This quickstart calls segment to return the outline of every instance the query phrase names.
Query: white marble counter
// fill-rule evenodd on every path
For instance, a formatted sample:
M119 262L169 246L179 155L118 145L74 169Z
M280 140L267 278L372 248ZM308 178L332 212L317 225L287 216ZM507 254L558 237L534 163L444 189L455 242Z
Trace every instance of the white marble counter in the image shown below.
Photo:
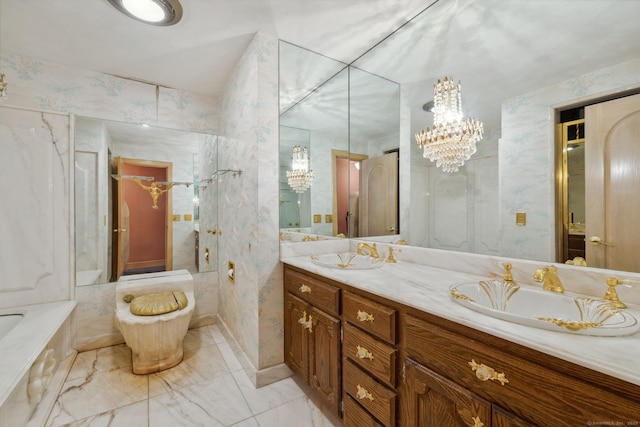
M348 271L322 267L311 262L310 255L306 255L283 257L282 262L323 276L400 303L525 346L632 383L640 386L640 369L638 369L638 357L640 353L640 333L622 337L598 337L575 335L569 333L549 331L525 326L493 318L468 309L452 301L449 296L449 286L456 283L473 282L489 278L488 276L460 272L429 266L399 261L395 264L385 263L382 267L370 270L352 270ZM636 305L627 311L640 320L640 311ZM530 284L518 282L522 287Z

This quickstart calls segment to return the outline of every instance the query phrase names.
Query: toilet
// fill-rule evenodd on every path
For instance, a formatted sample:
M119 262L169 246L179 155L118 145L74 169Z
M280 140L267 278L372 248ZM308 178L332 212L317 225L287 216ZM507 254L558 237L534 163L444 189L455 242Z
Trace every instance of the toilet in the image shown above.
M129 276L124 280L116 282L116 305L115 322L132 352L133 374L148 374L168 369L179 364L183 358L183 343L195 306L192 276L186 269L166 272ZM131 313L131 302L126 302L125 299L130 301L132 297L150 296L170 291L178 293L183 292L186 297L186 307L163 314L147 315L139 315Z

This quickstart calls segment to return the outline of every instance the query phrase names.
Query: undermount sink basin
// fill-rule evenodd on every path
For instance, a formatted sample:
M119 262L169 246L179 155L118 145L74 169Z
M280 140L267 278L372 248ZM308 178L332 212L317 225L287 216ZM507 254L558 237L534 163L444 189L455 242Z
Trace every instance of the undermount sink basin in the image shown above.
M640 330L640 325L636 318L604 301L521 287L517 283L498 280L487 280L476 283L457 284L450 287L450 297L457 303L468 308L492 317L532 327L575 334L597 336L617 336L630 335Z
M336 253L311 256L312 262L318 265L325 267L339 269L360 270L378 268L385 262L381 259L365 255L360 255L350 252L345 252L343 253Z

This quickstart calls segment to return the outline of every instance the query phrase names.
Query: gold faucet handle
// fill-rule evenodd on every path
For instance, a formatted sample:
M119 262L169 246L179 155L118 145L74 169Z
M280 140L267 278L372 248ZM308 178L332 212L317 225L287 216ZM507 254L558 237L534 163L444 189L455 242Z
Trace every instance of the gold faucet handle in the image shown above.
M511 271L512 267L513 266L509 263L504 263L503 266L505 270L504 276L503 277L503 281L508 282L513 282L513 279Z
M629 285L640 285L640 283L621 280L613 277L607 277L606 282L608 288L604 295L603 299L609 302L617 308L627 308L627 305L620 300L615 287L620 284Z
M397 262L395 258L394 259L393 251L393 247L389 247L389 252L386 261L388 263L395 263Z

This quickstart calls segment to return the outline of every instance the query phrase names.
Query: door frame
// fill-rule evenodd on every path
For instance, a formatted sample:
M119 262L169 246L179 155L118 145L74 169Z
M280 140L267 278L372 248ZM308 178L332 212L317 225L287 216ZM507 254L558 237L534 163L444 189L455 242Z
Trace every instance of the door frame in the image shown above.
M172 191L167 191L164 195L164 202L166 215L165 220L164 234L165 246L165 270L169 271L173 270L173 221L172 198ZM115 157L114 162L117 168L117 173L121 173L121 168L125 165L142 166L160 169L165 169L165 179L169 182L173 181L172 174L172 162L159 161L119 157ZM117 196L118 194L117 206L114 210L116 228L120 228L120 214L124 195L122 189L123 182L120 178L117 182ZM116 260L116 264L120 264L121 238L119 233L117 239L119 243L117 253L113 254ZM119 278L118 271L121 268L118 266L115 278L116 282Z
M350 161L359 161L367 159L369 155L363 154L353 153L344 150L332 149L331 152L332 184L332 208L333 220L332 235L335 236L338 234L338 206L337 208L338 193L339 189L337 185L337 159L346 159ZM350 184L350 176L349 178L348 186ZM349 192L349 187L347 187L347 192ZM344 236L348 238L352 236ZM344 189L340 190L344 192Z

